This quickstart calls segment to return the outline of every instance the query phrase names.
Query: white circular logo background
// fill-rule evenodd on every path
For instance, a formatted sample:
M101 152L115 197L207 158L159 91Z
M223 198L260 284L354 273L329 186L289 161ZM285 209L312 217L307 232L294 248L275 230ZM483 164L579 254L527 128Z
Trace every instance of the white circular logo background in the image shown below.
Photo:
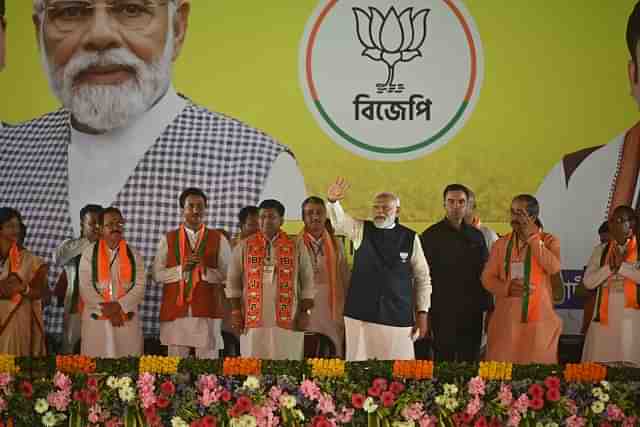
M367 1L323 0L308 21L300 50L300 79L307 105L322 129L338 144L357 154L371 159L395 161L418 158L447 143L464 125L473 110L478 98L483 77L484 62L480 38L474 22L462 3L456 0L371 0Z

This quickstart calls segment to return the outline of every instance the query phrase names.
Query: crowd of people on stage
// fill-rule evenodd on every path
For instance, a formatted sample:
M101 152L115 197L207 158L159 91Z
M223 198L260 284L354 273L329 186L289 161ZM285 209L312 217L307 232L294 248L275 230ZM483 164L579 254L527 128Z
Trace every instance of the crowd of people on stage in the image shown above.
M209 197L198 187L184 189L177 200L182 213L180 226L160 237L152 266L153 285L161 288L160 340L171 356L218 359L224 346L222 331L225 327L239 337L241 355L269 359L303 359L305 331L319 333L330 340L334 355L351 360L384 359L414 359L414 340L431 337L435 360L457 361L494 360L522 363L556 363L562 324L553 307L554 287L560 286L560 241L543 229L537 198L523 193L513 198L510 211L512 231L499 238L474 215L475 194L463 184L449 184L443 191L444 218L419 234L399 223L400 199L389 191L374 196L370 220L353 219L341 206L350 185L340 177L327 189L326 200L312 195L301 206L304 226L296 236L283 231L285 208L277 199L265 199L257 206L248 206L239 211L240 233L232 238L225 230L210 228L205 222ZM0 353L37 356L45 354L42 301L51 298L64 307L64 338L61 352L100 357L119 357L143 354L143 337L139 311L147 285L144 259L125 237L126 221L118 207L85 206L80 212L81 236L64 242L55 252L54 259L63 268L52 295L48 295L47 265L22 244L29 230L17 209L0 207ZM588 262L583 282L584 288L597 291L583 351L583 361L640 364L639 265L636 212L628 206L618 206L602 231L607 233ZM353 249L353 261L350 267L340 235L346 238ZM486 353L481 355L483 333L487 334Z

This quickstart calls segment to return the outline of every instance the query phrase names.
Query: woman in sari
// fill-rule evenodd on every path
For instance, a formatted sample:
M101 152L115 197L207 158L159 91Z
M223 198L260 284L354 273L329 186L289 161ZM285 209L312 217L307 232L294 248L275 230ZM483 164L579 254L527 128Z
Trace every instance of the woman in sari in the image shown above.
M21 243L25 236L26 230L19 212L9 207L1 207L0 212L0 354L10 354L18 356L45 356L44 331L43 325L41 297L47 286L47 267L42 260L23 247Z

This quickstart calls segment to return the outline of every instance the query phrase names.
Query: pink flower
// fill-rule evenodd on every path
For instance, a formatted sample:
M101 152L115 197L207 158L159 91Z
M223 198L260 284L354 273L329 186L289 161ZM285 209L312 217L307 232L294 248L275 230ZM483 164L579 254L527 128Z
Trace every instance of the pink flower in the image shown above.
M111 418L105 422L105 427L121 427L124 425L123 421L116 417L113 417Z
M373 386L378 388L382 391L384 391L387 389L388 383L386 379L384 378L377 378L373 380L372 384Z
M500 421L497 417L492 417L489 423L488 427L501 427L502 425Z
M419 427L437 427L438 423L437 417L433 416L425 416L419 420Z
M86 384L87 388L94 390L96 390L98 387L98 382L97 378L93 377L88 377L87 380Z
M193 420L189 425L189 427L202 427L201 422L200 420Z
M420 402L416 402L410 405L409 405L402 409L401 414L405 419L409 420L416 421L423 417L424 413L423 404Z
M158 397L156 404L159 409L163 409L167 408L170 404L171 403L169 399L164 396L159 396L161 397Z
M98 390L91 389L93 390L87 390L84 397L85 397L85 402L86 402L88 406L92 406L96 404L99 399L99 395L97 391Z
M395 382L392 382L389 388L389 390L395 394L395 395L399 395L401 393L405 390L405 385L402 383L397 381L393 381Z
M464 411L461 415L461 419L464 424L468 424L472 422L473 418L473 416L465 412Z
M549 388L546 393L546 399L549 401L553 402L557 402L561 397L560 390L557 388Z
M217 377L214 375L200 375L198 382L198 389L201 391L205 389L215 389L218 385L217 381Z
M534 398L544 398L544 396L545 392L543 387L538 384L533 384L529 387L528 391L529 395Z
M320 389L317 384L313 381L309 380L304 380L300 386L300 390L305 397L312 400L317 400L320 396Z
M529 407L535 410L541 410L544 406L544 399L536 397L535 397L529 401Z
M279 399L282 394L282 390L278 387L276 386L272 386L269 392L269 397L274 401L278 401Z
M622 427L633 427L635 426L638 419L637 417L633 416L631 417L629 417L625 418L622 424Z
M357 409L361 409L363 406L365 400L365 396L361 394L357 393L353 393L351 399L353 407Z
M58 390L60 391L50 393L47 397L47 400L50 406L53 406L57 411L61 412L65 412L70 402L70 398L69 394L63 390Z
M395 401L395 395L390 391L384 391L381 395L381 400L384 407L389 407L393 405Z
M502 406L506 407L510 406L513 400L513 396L511 391L511 387L508 385L502 384L500 388L500 390L498 394L498 397Z
M54 385L61 390L70 390L72 385L72 382L70 378L66 375L58 371L56 373L54 377Z
M163 382L160 387L161 393L163 393L166 397L170 397L174 395L176 390L175 386L171 381L167 380L167 381Z
M311 426L314 427L332 427L325 417L321 416L315 416L311 421Z
M510 427L515 427L519 426L521 419L519 412L515 411L513 411L509 413L509 419L507 425Z
M217 423L217 422L216 418L211 415L207 415L201 419L201 427L216 427Z
M224 389L220 394L220 399L225 402L226 402L230 401L232 396L230 392L228 390Z
M383 391L382 389L376 386L373 386L368 388L368 395L374 397L379 397L380 395Z
M8 405L5 399L1 397L0 398L0 412L1 412L5 411L8 407Z
M318 407L319 411L323 414L335 414L335 405L332 398L329 394L324 393L320 397L318 401Z
M484 381L481 377L477 376L470 380L468 384L468 388L469 394L474 395L484 395L485 393L485 383Z
M100 409L93 406L89 409L88 419L91 423L96 424L100 421Z
M21 382L19 388L21 392L25 398L30 399L33 395L33 386L30 382L25 380Z
M199 403L205 407L208 407L217 402L218 400L216 393L210 390L205 388L202 392L201 397L200 395L198 399ZM224 390L227 394L228 392L229 398L227 401L231 399L231 395L228 391Z
M577 414L578 410L577 406L574 400L568 399L566 402L566 408L570 414L575 415Z
M549 389L559 389L561 384L561 382L559 378L555 376L548 376L544 381L545 386Z
M341 424L345 424L350 423L353 417L355 410L351 408L342 407L340 411L337 415L336 418L337 422Z
M486 418L483 416L482 416L478 418L474 424L474 427L488 427L488 424Z
M576 415L572 415L565 420L567 427L584 427L586 424L586 419L578 416Z
M479 397L479 395L476 395L474 399L470 400L465 410L465 413L469 414L472 418L479 412L482 407L482 403Z
M0 387L5 387L9 385L13 380L13 378L10 374L6 373L0 373Z
M606 416L612 421L622 421L624 418L624 413L617 405L613 404L608 404L606 412Z
M613 427L613 425L608 422L604 421L598 426L601 427Z
M526 413L529 406L529 399L527 395L526 394L522 394L516 401L513 405L514 405L515 410L517 410L521 415Z

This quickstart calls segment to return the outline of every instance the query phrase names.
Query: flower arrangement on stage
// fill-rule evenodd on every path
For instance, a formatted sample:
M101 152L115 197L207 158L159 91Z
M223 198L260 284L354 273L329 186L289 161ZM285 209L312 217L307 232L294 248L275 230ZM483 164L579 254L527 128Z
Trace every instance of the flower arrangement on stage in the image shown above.
M235 358L222 361L152 357L122 360L93 359L76 357L35 359L0 357L0 427L16 426L171 427L271 427L275 426L304 427L367 426L371 427L492 426L621 426L628 427L640 425L640 374L638 369L593 366L513 365L500 362L485 362L478 364L449 364L426 361L393 361L345 362L340 360L274 361Z

